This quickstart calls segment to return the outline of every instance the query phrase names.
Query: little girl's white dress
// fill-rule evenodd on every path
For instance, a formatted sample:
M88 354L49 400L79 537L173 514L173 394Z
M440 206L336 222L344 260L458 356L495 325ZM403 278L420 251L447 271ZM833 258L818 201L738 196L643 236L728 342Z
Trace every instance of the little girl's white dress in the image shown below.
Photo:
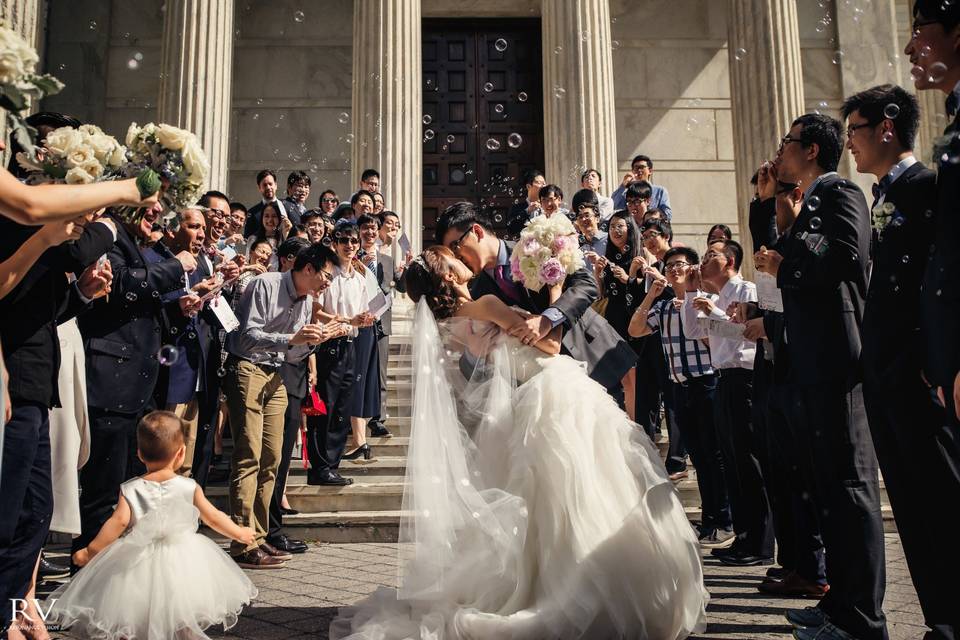
M50 597L54 602L49 622L64 626L77 625L75 629L89 637L108 639L167 640L173 638L208 638L202 631L212 625L234 626L242 608L257 596L257 589L226 553L213 541L197 532L199 513L193 503L197 483L189 478L178 476L162 482L136 478L123 483L120 491L130 507L131 516L128 532L100 553L67 584L56 590Z

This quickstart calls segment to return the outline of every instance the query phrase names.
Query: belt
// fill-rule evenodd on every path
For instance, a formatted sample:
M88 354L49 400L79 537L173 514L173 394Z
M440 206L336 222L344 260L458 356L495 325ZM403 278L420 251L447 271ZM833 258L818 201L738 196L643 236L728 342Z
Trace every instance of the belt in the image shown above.
M274 365L266 363L255 363L248 359L231 354L228 358L228 364L243 361L259 368L265 372L272 374L280 371L280 365Z
M718 369L716 372L720 378L727 377L752 377L754 371L741 367L732 367L728 368Z

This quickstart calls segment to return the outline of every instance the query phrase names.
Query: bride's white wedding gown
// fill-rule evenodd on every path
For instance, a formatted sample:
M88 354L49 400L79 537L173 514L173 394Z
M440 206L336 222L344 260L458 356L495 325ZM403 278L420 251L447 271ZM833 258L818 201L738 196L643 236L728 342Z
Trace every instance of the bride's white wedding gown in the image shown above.
M704 630L707 598L697 540L654 446L577 361L565 356L550 357L503 334L495 325L467 320L446 320L438 326L423 302L417 309L414 342L414 406L400 542L411 556L402 566L399 589L381 589L354 607L342 610L330 629L331 638L376 640L407 639L468 639L639 638L673 640Z

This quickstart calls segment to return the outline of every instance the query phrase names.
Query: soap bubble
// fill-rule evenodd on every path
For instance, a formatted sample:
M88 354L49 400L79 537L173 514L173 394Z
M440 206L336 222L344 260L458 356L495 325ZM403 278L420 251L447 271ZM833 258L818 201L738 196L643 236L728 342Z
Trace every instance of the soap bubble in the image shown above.
M426 140L430 140L434 138L435 137L435 133L432 129L428 129L424 131L424 139Z
M554 97L558 99L562 99L565 95L566 94L566 90L562 87L558 86L554 86Z
M820 217L814 215L809 222L809 226L812 231L818 231L822 226L822 221Z
M135 302L138 298L137 294L136 294L132 292L127 292L125 296L126 300L130 302Z
M947 72L947 68L945 64L941 62L936 62L931 64L928 70L928 81L932 83L937 83L943 80Z
M424 125L428 125L431 124L432 120L432 116L428 115L430 114L426 114L422 117L422 121Z
M501 103L497 103L494 107L494 111L499 114L502 114L505 110L505 106Z
M811 196L807 203L807 207L811 212L816 211L819 207L821 203L819 196Z
M519 102L526 102L528 99L528 94L522 91L518 94L517 98Z
M695 117L691 117L687 119L686 130L688 131L692 131L699 125L699 121Z
M494 87L493 83L489 82L486 82L483 87L484 92L488 93L493 91Z
M294 18L295 22L302 23L305 19L305 15L303 11L298 10L294 14Z
M885 106L883 113L884 117L888 119L896 119L900 114L900 107L895 103L890 103Z
M130 58L127 62L127 68L130 70L135 70L139 69L140 63L136 58Z
M747 50L743 48L737 48L734 53L734 57L736 61L741 61L745 58L747 54Z
M500 142L494 138L489 138L486 142L486 147L488 150L495 151L499 150L501 146Z
M894 137L893 133L889 131L887 131L882 134L882 142L887 143L889 143L893 141Z
M446 141L449 145L456 141L454 140L456 139L454 135L450 134L446 136Z
M508 137L507 142L509 147L514 148L518 148L522 143L522 136L517 133L511 133Z
M836 50L830 59L834 65L840 65L842 62L844 56L844 52L840 50Z
M496 50L500 52L504 52L508 48L508 44L506 40L502 38L496 40L494 45Z
M180 353L176 346L170 345L168 344L161 347L157 354L157 358L160 364L164 366L171 366L178 361Z
M96 21L91 20L88 24L89 29L92 30L96 30L98 25Z
M346 124L350 121L350 117L349 113L345 112L341 112L338 117L338 122L342 124Z
M554 52L555 55L559 55L563 50L563 46L559 45L555 47Z

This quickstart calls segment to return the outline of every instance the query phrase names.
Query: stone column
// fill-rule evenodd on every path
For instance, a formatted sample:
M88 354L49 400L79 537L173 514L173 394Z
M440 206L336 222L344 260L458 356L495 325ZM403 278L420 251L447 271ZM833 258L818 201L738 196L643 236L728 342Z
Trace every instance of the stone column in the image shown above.
M559 184L579 184L579 173L586 168L599 169L608 185L618 185L614 85L611 46L609 0L542 0L542 43L544 74L544 136L547 182ZM576 175L568 175L572 170Z
M796 0L729 0L728 47L740 236L746 255L751 257L753 252L748 223L749 203L753 195L750 179L763 160L772 158L776 152L779 139L788 132L792 121L804 112L804 101ZM752 259L746 259L745 272L752 273Z
M363 169L374 168L380 172L381 187L387 208L398 213L415 252L420 250L422 222L422 132L421 61L422 37L420 0L355 0L353 26L352 163L353 185L358 185Z
M209 189L227 190L232 90L234 2L230 0L166 0L163 32L159 105L159 121L189 130L196 134L209 158L211 167Z
M1 0L0 5L0 19L6 26L19 34L29 44L36 49L39 42L40 0ZM7 142L7 130L5 117L0 117L0 140ZM9 148L0 153L0 166L6 166L9 160ZM37 72L43 72L43 60L37 66ZM30 109L35 111L39 105L33 104Z
M925 90L917 92L917 97L920 104L920 120L917 140L915 146L915 153L918 159L928 166L935 169L936 165L933 158L933 141L942 135L949 121L946 115L945 100L946 96L940 91Z

